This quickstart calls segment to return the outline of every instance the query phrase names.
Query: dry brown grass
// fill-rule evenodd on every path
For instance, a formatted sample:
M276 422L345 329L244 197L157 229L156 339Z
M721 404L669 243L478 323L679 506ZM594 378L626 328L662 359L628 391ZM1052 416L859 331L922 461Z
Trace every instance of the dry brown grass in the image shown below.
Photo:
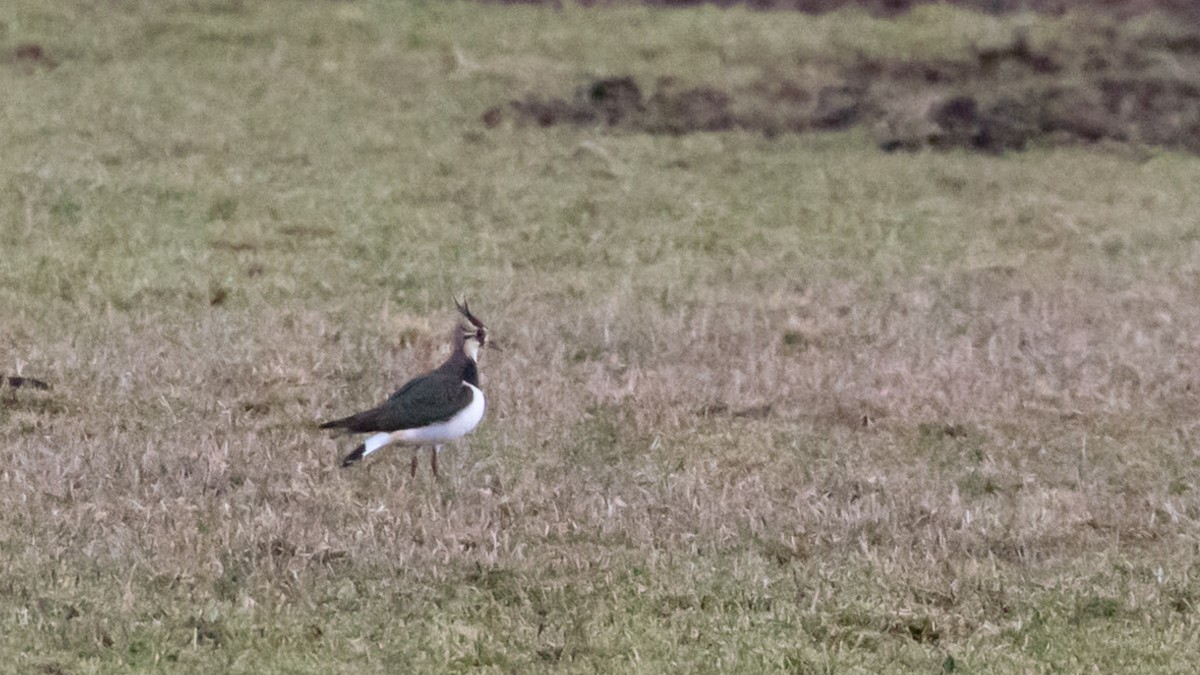
M241 117L260 120L278 133L208 147L212 130L191 117L208 89L160 91L136 85L167 46L114 62L80 56L120 49L99 39L48 75L3 74L36 109L93 77L92 107L121 119L96 119L98 140L76 143L65 130L16 144L0 184L11 198L0 203L0 366L50 381L52 391L0 390L0 661L20 670L83 672L134 669L263 672L591 669L652 672L1140 670L1186 672L1198 645L1197 298L1199 171L1191 159L1087 147L1013 157L881 156L859 135L767 140L736 133L667 139L471 127L493 75L445 79L450 27L468 31L472 9L432 10L447 27L415 29L404 53L347 7L319 4L291 19L241 5L188 14L171 63L199 83L218 74ZM346 471L336 467L347 442L318 433L315 422L375 401L438 359L450 321L450 293L464 291L505 348L482 364L490 409L479 431L445 455L443 482L409 477L403 450ZM568 14L542 46L551 58L596 17L636 31L646 13ZM123 105L143 106L165 121L126 144ZM738 13L731 41L751 41L781 18ZM418 112L394 102L393 72L411 76L424 97ZM278 102L322 86L361 107L322 98L307 109ZM198 26L226 36L224 57L191 44ZM10 110L2 125L27 140L41 122ZM690 22L657 19L687 49ZM321 135L332 119L361 134ZM381 11L374 19L400 27L405 17ZM583 56L630 59L592 46Z

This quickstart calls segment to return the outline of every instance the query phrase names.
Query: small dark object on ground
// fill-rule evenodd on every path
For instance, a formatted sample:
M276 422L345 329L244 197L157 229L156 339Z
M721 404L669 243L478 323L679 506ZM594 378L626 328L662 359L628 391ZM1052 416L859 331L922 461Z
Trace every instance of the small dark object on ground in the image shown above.
M44 381L34 378L18 376L0 376L0 384L6 385L11 388L29 388L41 390L50 390L50 385Z

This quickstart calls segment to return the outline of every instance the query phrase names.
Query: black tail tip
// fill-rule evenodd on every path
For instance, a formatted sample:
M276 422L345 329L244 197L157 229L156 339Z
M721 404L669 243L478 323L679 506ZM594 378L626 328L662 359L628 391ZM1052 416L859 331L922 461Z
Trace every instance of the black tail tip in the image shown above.
M365 444L358 446L356 449L344 457L341 464L341 468L346 468L356 463L362 459L365 453Z

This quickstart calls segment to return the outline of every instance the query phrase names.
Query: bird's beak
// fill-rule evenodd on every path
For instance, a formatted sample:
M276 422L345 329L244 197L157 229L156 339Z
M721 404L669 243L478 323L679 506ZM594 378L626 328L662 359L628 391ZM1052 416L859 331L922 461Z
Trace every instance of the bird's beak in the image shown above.
M503 348L493 341L490 340L485 343L485 347L492 349L496 351L504 351Z

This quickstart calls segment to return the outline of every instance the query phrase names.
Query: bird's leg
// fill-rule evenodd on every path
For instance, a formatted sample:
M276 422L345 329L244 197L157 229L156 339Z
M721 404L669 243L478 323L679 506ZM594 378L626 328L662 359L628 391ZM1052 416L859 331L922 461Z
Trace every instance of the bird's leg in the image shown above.
M418 466L419 456L419 447L413 449L413 454L412 458L410 476L415 478Z
M439 477L438 476L438 454L441 447L440 445L437 445L432 448L431 455L431 464L432 472L435 478Z

